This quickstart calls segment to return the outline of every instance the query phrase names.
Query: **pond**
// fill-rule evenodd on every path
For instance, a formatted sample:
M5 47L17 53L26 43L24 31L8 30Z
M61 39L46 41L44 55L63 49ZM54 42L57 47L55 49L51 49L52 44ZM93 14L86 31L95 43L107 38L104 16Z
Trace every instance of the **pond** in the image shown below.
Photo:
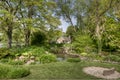
M58 62L59 61L65 61L67 59L67 55L65 54L56 54Z

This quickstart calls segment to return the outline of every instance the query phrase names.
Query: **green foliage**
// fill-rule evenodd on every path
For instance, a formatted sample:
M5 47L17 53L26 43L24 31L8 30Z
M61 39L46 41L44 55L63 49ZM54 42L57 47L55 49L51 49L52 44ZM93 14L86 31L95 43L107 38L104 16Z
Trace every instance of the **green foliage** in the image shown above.
M33 47L29 47L24 50L25 52L22 53L22 55L26 55L31 56L29 55L33 56L31 55L38 57L45 53L45 49L43 47L39 47L35 46L37 47L34 46Z
M33 33L36 30L38 31L39 30L42 32L48 32L48 29L52 28L52 27L57 28L59 24L60 26L60 22L58 18L59 17L53 16L54 12L53 11L55 10L56 4L54 1L36 0L32 1L33 0L20 1L16 0L13 0L9 1L0 1L0 23L1 21L0 29L5 36L4 36L6 39L6 41L10 41L10 43L7 43L11 49L12 42L16 42L16 45L18 45L22 43L24 40L24 42L27 47L30 43L30 38L32 34L32 32L34 36L34 37L38 37L32 40L32 44L36 44L40 42L40 44L43 43L44 40L47 41L43 38L47 37L43 33L37 34L40 32L36 33ZM22 11L20 10L25 9ZM18 13L19 15L19 16L17 15ZM8 6L9 5L11 6ZM4 27L5 26L7 27ZM48 27L49 25L49 28Z
M69 58L68 57L67 62L80 62L82 60L79 58Z
M80 53L81 56L87 56L88 54L84 52Z
M109 61L111 61L120 62L120 57L116 55L108 55L104 57L104 60Z
M1 79L5 79L18 78L24 77L30 74L30 70L22 67L13 66L5 65L0 64L0 75L1 73L0 77Z
M86 55L87 59L90 60L96 60L103 61L104 59L104 57L98 54L93 53L89 53L91 54Z
M11 51L7 48L0 48L0 58L5 58L12 57Z
M34 32L32 37L31 38L31 44L34 45L39 45L44 44L47 39L46 34L43 32L37 31L39 32Z
M41 55L40 59L40 63L47 63L56 62L57 60L56 56L53 54L47 53L49 54L45 54Z
M20 60L14 61L16 60L9 60L8 64L13 65L21 65L25 64L25 62Z
M116 50L120 49L120 41L119 43L120 39L120 35L119 37L120 34L119 32L120 28L119 24L120 25L118 22L115 22L117 21L112 18L107 17L106 19L105 26L105 30L103 36L103 42L104 48L103 46L104 50L109 51L118 51Z
M0 58L1 58L0 62L2 63L6 62L6 63L10 61L11 61L10 64L17 64L15 65L19 64L23 64L23 62L18 62L20 61L16 62L18 61L12 61L8 59L13 59L22 55L26 56L25 60L22 61L26 61L29 57L30 59L30 56L39 57L43 54L47 52L46 51L45 47L33 46L29 46L31 47L24 47L18 48L14 47L10 49L4 48L0 48Z
M48 40L48 42L53 44L54 43L55 43L57 38L61 37L63 32L60 30L55 28L51 28L51 30L50 28L47 34Z
M5 51L6 52L9 52L10 55L14 57L22 55L28 55L39 56L44 53L45 53L45 47L34 46L30 46L28 47L24 47L18 48L14 47L10 49L5 49ZM1 55L2 53L3 55L4 51L2 52L0 52Z
M0 63L8 63L9 61L9 59L3 58L0 60Z
M58 44L54 42L52 43L50 43L48 49L51 53L53 53L58 54L63 52L63 48L64 44Z
M66 33L69 37L69 35L72 36L74 35L74 27L73 26L69 26L67 29Z
M17 78L21 78L26 76L30 74L30 73L29 69L23 68L14 68L16 69L12 69L10 73L9 71L8 78L13 78L13 79Z
M91 39L89 35L83 35L78 34L74 35L74 41L72 43L73 50L74 50L78 53L86 52L87 53L93 52L95 50L95 46L92 39Z

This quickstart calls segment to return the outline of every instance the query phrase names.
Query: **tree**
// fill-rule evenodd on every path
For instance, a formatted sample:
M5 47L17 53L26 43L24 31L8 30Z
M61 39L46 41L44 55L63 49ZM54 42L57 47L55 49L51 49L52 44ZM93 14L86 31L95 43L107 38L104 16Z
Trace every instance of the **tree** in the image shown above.
M48 39L48 41L49 43L56 42L57 39L63 35L63 33L61 29L57 28L57 29L52 28L48 30L50 31L47 32L48 37L47 35Z
M106 12L110 10L114 4L114 1L112 0L91 0L90 3L89 8L88 9L90 14L89 15L91 16L91 20L93 23L95 27L95 31L94 29L95 33L95 35L97 43L98 53L101 54L102 48L102 35L104 28L104 18L103 18Z
M20 31L20 33L19 37L24 35L25 43L26 46L30 45L30 41L32 33L36 30L44 31L48 31L51 27L57 27L60 23L60 22L57 17L56 18L54 14L53 13L55 12L53 12L56 6L54 2L46 0L24 0L26 1L22 0L4 0L0 1L0 10L1 8L0 13L1 11L0 16L0 22L1 24L0 29L4 31L3 32L7 35L8 43L8 47L11 48L12 46L12 39L16 40L18 44L18 40L17 37L18 39L17 32L15 31Z
M56 9L57 15L62 16L65 20L65 21L70 23L70 25L74 27L74 31L76 32L75 26L72 20L73 16L73 11L74 5L73 7L74 3L75 0L53 0L56 2L58 10L57 8L57 11Z
M106 17L105 28L104 32L103 33L105 34L102 35L103 39L104 49L107 49L107 51L118 51L116 50L120 49L120 45L119 47L120 43L119 40L120 42L120 35L119 37L120 33L119 30L120 32L120 23L116 20L115 19L110 17Z
M23 16L19 18L21 19L24 31L25 41L25 45L28 46L30 45L30 38L32 33L34 33L34 30L38 30L37 29L43 32L48 30L48 28L52 27L50 26L54 27L58 26L60 23L57 17L53 16L53 11L55 8L55 3L50 1L40 0L35 0L33 1L27 0L22 2L21 11L20 15Z
M11 48L12 46L12 36L14 25L17 21L16 19L16 15L19 8L19 3L20 0L18 2L18 4L17 2L16 4L17 0L9 1L11 0L3 0L1 1L0 2L0 10L1 8L0 13L1 11L0 16L1 25L0 28L1 26L0 30L1 28L6 35L7 35L8 43L8 48Z

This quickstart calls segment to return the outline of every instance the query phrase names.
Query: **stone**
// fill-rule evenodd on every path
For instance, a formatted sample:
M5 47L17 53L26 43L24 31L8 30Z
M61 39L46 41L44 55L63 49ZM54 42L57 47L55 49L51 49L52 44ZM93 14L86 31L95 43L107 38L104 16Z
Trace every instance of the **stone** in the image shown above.
M24 56L20 56L19 59L20 61L21 59L21 61L25 59L25 57Z
M35 62L34 60L29 60L29 62L28 60L26 64L28 65Z
M103 75L106 76L113 74L114 74L115 70L115 68L110 68L112 69L105 70L103 71Z

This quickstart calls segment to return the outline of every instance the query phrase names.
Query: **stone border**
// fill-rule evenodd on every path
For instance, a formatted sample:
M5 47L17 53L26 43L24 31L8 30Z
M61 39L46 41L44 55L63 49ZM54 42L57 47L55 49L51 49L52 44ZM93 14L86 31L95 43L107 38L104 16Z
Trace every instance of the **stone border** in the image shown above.
M87 67L83 68L83 72L90 75L100 78L107 79L113 79L111 80L120 78L120 73L116 71L113 71L115 72L108 75L103 75L103 73L105 70L110 71L110 69L101 67L96 67L92 66L94 67Z

